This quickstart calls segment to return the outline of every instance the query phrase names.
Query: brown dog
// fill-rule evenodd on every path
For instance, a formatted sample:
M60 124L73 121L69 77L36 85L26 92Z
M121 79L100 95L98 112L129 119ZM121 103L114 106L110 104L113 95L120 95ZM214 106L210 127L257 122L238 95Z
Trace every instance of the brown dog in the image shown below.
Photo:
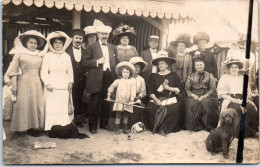
M206 140L206 147L209 152L213 153L217 153L222 151L224 158L228 158L229 147L233 140L236 136L237 126L239 123L239 118L237 113L236 110L230 108L226 110L221 112L220 115L220 126L217 128L211 131Z

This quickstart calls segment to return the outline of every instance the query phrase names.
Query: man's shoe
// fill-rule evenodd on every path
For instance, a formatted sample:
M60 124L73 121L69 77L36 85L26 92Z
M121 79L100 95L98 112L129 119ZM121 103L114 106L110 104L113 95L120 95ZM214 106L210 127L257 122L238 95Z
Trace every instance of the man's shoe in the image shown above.
M96 129L92 129L91 128L90 133L95 134L97 134L97 130Z

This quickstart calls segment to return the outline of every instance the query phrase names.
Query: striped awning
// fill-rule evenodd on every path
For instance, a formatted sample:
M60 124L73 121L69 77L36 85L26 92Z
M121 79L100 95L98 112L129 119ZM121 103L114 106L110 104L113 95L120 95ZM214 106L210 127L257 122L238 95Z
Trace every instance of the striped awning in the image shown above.
M98 14L101 10L105 13L111 12L115 14L119 13L123 15L130 15L130 16L134 15L154 18L157 17L161 19L163 18L170 19L188 18L192 18L192 14L187 11L185 7L185 0L167 0L163 1L159 0L3 0L3 5L8 5L6 4L12 3L16 5L25 4L23 5L30 6L34 5L40 7L45 6L49 8L55 7L58 9L66 8L67 10L71 10L76 9L74 10L80 11L84 10L87 12L94 11Z

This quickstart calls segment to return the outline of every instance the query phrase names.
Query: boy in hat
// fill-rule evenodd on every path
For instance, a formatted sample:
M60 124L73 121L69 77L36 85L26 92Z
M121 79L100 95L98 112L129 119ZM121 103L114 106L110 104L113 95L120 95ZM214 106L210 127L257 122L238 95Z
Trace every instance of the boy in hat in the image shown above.
M157 57L159 43L160 41L159 36L153 35L151 35L148 40L148 43L150 47L149 49L142 51L140 57L142 57L145 62L147 62L147 67L142 76L145 80L145 83L148 84L152 73L156 73L157 71L157 67L152 65L151 62L151 61Z
M194 63L194 59L196 59L197 58L195 54L197 51L199 52L198 56L199 54L203 60L204 58L205 64L205 71L206 71L213 74L214 77L217 81L218 75L218 69L216 59L213 53L207 50L206 49L206 45L210 40L210 38L208 34L204 32L200 32L194 36L193 39L193 44L197 45L199 49L193 53L191 53L193 61L193 72L195 72Z
M108 123L110 108L110 104L104 100L107 94L107 89L116 78L115 69L117 63L118 65L118 60L116 48L112 45L107 42L109 34L113 28L104 25L101 21L95 20L93 25L96 27L97 33L99 39L98 41L87 46L86 50L88 51L83 56L82 61L83 67L88 69L87 79L86 84L86 92L90 95L91 105L89 113L89 129L91 133L95 134L97 133L97 129L99 114L99 106L101 106L100 119L100 127L104 129L108 129Z
M83 67L82 64L82 56L86 54L86 48L85 50L82 46L83 40L85 34L84 30L80 29L73 29L71 34L72 42L68 47L66 50L66 54L67 52L70 56L73 68L74 78L74 83L72 91L73 102L74 106L74 118L75 116L84 114L83 109L83 105L82 98L85 87L85 77L84 75L86 71Z

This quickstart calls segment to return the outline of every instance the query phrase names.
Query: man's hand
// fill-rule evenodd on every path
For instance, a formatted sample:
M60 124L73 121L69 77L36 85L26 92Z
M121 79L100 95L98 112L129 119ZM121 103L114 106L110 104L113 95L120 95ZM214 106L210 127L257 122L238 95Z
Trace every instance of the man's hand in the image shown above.
M104 64L105 60L103 56L102 58L98 59L97 62L99 64Z

